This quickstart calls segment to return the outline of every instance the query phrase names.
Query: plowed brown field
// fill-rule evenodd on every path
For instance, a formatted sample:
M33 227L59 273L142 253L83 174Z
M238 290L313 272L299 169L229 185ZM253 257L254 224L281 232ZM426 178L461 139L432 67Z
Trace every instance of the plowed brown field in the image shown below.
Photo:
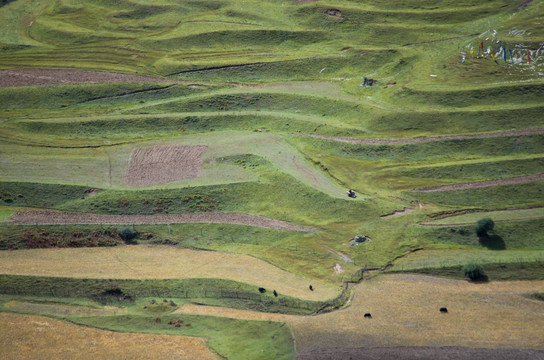
M195 178L199 176L202 164L201 156L207 150L207 146L201 145L197 146L165 145L161 146L157 145L145 149L139 148L133 152L130 159L130 164L126 176L126 182L128 186L135 187L158 185L184 179Z

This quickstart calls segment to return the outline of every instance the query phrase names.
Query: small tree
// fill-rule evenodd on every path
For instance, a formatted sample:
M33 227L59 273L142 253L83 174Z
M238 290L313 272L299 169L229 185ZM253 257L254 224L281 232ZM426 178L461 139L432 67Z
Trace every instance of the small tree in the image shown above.
M134 231L129 227L127 226L118 232L120 237L124 241L128 244L132 244L136 243L135 238L137 237L138 233Z
M494 226L494 221L490 218L482 218L477 222L476 231L477 236L481 238L484 237L488 237L488 232L493 230Z
M463 269L464 276L468 278L473 281L481 279L484 277L484 273L483 269L480 265L472 263L464 266Z

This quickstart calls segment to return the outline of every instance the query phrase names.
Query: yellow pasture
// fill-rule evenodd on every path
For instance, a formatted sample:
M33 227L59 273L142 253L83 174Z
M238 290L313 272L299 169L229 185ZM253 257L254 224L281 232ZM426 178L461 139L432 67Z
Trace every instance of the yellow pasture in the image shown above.
M6 252L0 252L0 274L10 274L59 277L131 279L196 278L218 278L234 280L277 290L280 293L304 299L315 300L322 300L334 297L338 290L329 285L295 275L256 258L246 255L207 251L188 250L165 246L141 246L121 246L110 248L83 248L22 250ZM314 292L308 289L309 284L313 284Z
M114 332L74 325L61 321L39 316L0 313L0 359L55 359L59 360L68 359L92 360L97 359L217 359L219 358L208 350L204 339L193 337Z
M330 313L314 316L299 316L268 314L220 308L185 305L178 312L264 320L286 321L291 324L294 331L298 352L331 348L414 346L429 346L434 347L457 346L484 348L521 348L544 349L544 303L520 296L525 293L544 291L544 281L493 282L485 284L475 284L463 281L445 279L419 275L394 274L381 276L354 286L355 295L350 307ZM371 313L373 319L364 319L364 313ZM444 314L439 311L441 307L447 307L448 313Z

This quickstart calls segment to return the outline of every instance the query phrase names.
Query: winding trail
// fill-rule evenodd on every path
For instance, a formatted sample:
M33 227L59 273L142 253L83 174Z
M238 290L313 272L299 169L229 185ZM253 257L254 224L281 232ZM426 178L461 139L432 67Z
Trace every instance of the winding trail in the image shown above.
M306 232L313 232L314 229L263 216L241 213L222 213L218 212L200 213L170 214L144 215L105 215L85 213L75 213L51 211L17 211L12 216L5 224L20 225L57 225L80 224L123 225L166 224L183 223L223 223L253 226L272 229Z
M492 187L507 185L514 185L526 183L535 181L539 181L544 180L544 172L539 174L528 175L502 179L492 180L477 182L458 183L456 184L436 186L426 187L421 188L412 190L414 192L428 192L451 191Z
M318 135L302 133L291 133L291 135L304 136L347 143L371 145L399 145L415 143L421 143L441 141L452 140L473 139L518 136L527 136L540 134L544 134L544 128L537 128L533 129L515 130L499 132L459 135L449 135L439 136L391 139L365 139L347 138Z

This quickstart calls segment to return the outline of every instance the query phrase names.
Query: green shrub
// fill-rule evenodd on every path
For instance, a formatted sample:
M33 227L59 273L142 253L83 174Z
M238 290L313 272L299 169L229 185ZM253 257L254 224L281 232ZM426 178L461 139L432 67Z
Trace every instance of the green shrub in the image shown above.
M484 277L484 273L483 268L479 265L471 263L472 264L468 264L463 267L463 272L465 276L466 277L473 281L482 279Z
M133 230L129 227L128 226L119 231L119 235L123 241L128 244L134 244L136 243L135 239L138 235L138 233Z
M476 233L478 237L486 237L488 236L488 232L493 230L494 226L494 221L490 218L481 218L477 223L476 229Z

